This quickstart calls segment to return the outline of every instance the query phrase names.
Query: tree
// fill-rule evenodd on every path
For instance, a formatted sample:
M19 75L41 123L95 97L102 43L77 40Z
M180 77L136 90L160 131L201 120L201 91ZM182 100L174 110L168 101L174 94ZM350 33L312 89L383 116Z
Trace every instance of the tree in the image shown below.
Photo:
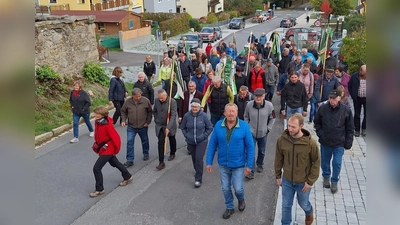
M344 62L347 63L348 67L348 73L351 74L358 71L359 68L361 64L366 64L367 55L366 50L366 28L362 27L348 36L343 39L343 45L340 49L340 55L344 57Z
M217 22L218 22L218 20L215 14L216 13L210 12L212 13L208 13L207 18L207 23L210 24Z
M330 6L330 4L328 0L325 0L322 4L320 8L321 11L324 12L323 16L324 18L328 18L332 12L333 10Z
M347 15L351 12L349 11L354 8L351 3L351 0L326 0L330 2L330 6L333 10L332 13L334 15L340 16L338 15ZM323 2L323 1L327 1L325 0L311 0L311 3L314 8L319 9L320 9Z
M344 30L345 28L348 32L350 34L355 31L360 29L361 27L365 27L366 25L366 16L362 14L355 14L345 17L344 24Z

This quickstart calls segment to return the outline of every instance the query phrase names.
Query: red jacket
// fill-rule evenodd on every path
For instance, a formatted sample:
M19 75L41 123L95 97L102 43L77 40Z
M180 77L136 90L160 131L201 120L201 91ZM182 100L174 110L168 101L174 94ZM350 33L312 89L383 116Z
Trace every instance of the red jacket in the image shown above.
M261 67L258 73L257 74L254 68L252 69L251 70L248 79L248 84L251 92L253 93L255 89L260 88L265 89L266 80L265 77L264 71Z
M211 45L207 46L206 45L205 51L207 56L210 56L210 54L212 47Z
M102 119L95 121L95 133L94 138L95 142L99 144L105 141L109 140L111 140L107 142L108 146L106 149L102 147L98 154L101 155L116 155L119 153L121 145L121 140L119 135L113 125L113 121L111 117L107 117Z

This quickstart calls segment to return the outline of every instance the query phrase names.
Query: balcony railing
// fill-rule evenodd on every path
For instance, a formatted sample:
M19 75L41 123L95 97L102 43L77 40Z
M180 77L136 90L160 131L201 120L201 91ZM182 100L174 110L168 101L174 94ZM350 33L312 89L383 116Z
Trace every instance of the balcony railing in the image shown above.
M98 11L116 9L123 9L128 8L130 4L130 0L112 0L110 1L105 1L101 3L92 4L91 6L91 10L94 11Z
M70 10L70 8L69 4L63 4L61 5L42 5L36 6L36 14L50 14L52 10Z
M218 0L209 0L208 5L210 7L212 7L220 3L220 1Z

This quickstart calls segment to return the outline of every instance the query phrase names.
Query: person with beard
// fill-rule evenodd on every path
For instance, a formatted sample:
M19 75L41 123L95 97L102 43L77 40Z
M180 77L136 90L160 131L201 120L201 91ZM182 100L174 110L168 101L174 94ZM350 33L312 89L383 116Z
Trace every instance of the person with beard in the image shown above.
M143 72L146 74L148 81L151 81L152 77L153 79L156 73L156 66L152 59L150 55L149 55L147 56L146 57L146 61L144 63Z
M312 188L319 176L321 159L317 143L312 137L310 132L304 129L304 120L301 114L295 113L288 118L288 127L281 135L278 139L276 145L275 162L274 162L276 182L278 186L282 187L282 214L281 223L284 225L289 225L292 221L292 208L294 196L296 193L299 206L305 211L305 225L311 225L314 219L313 208L309 200L310 193ZM297 163L295 167L293 165L295 159Z

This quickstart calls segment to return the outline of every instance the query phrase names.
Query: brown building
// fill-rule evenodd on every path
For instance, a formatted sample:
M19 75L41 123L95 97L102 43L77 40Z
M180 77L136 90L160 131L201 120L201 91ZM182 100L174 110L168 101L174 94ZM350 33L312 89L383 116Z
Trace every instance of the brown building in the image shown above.
M142 20L142 15L133 12L122 10L110 11L106 11L72 10L54 10L56 11L51 11L51 15L60 16L64 15L77 16L82 16L93 15L97 18L95 19L96 29L96 33L107 35L118 35L118 31L127 31L136 29L141 28Z

